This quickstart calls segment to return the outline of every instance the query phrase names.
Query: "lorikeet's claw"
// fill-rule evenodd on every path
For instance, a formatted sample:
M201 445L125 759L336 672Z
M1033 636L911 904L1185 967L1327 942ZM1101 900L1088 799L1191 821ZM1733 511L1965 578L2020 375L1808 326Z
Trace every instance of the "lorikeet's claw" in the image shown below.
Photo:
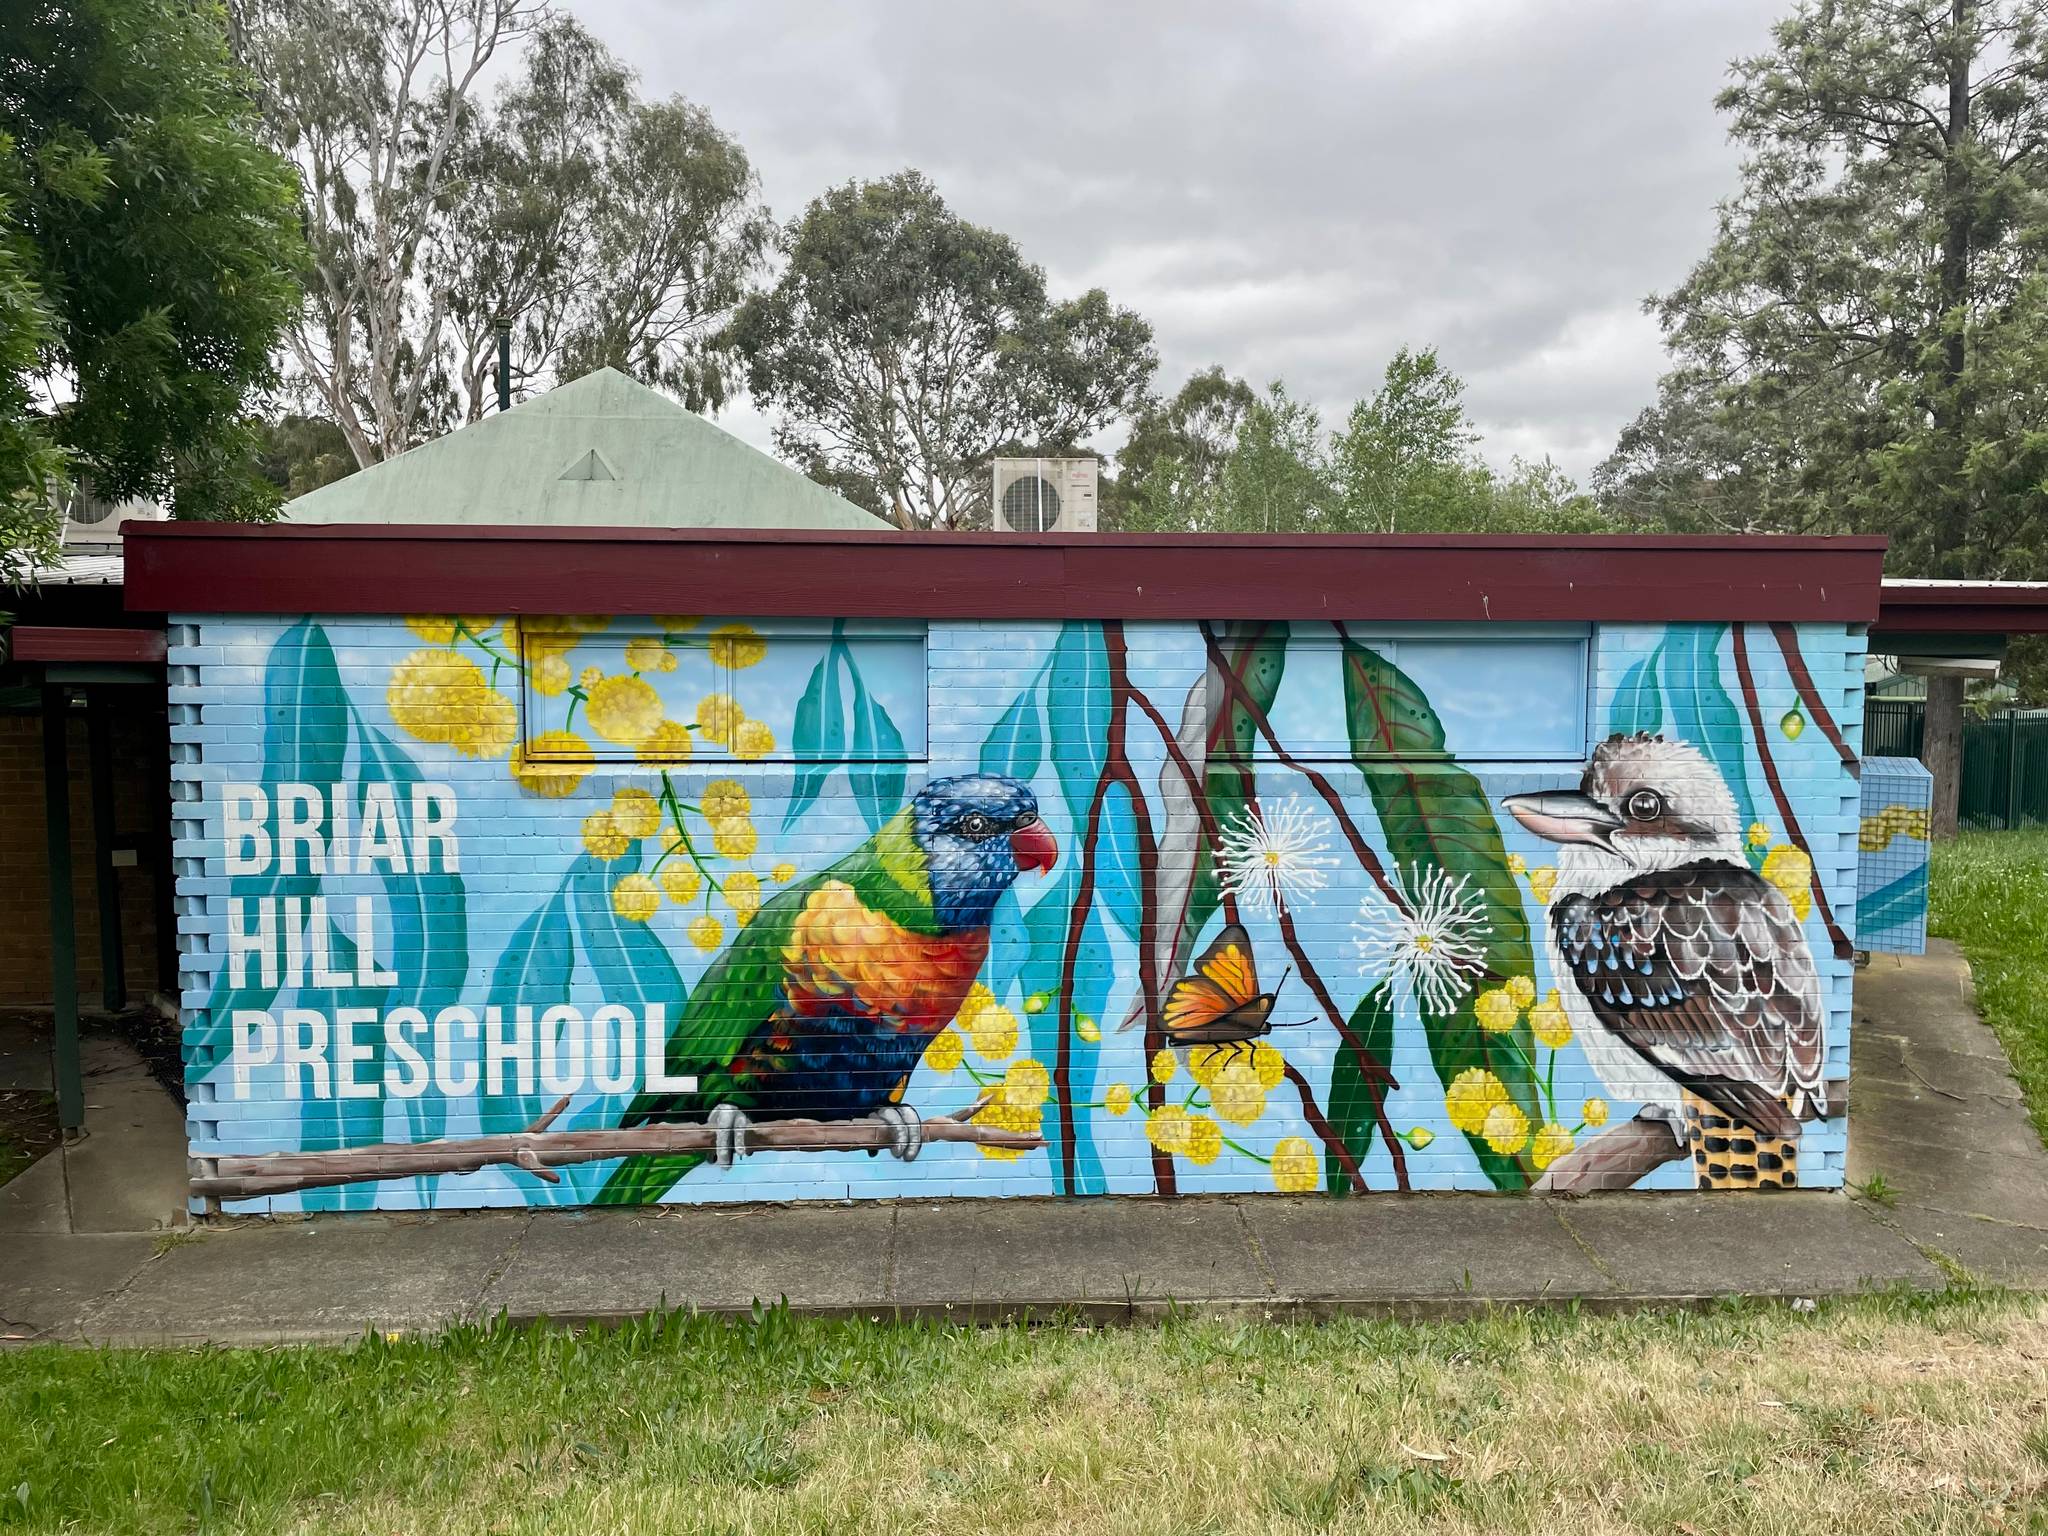
M730 1169L736 1158L746 1153L746 1137L750 1124L748 1117L730 1102L722 1102L711 1109L705 1120L714 1133L713 1160L720 1169Z
M914 1160L921 1150L924 1140L922 1117L914 1110L901 1104L887 1104L876 1110L876 1117L891 1128L891 1150L894 1156L906 1162Z

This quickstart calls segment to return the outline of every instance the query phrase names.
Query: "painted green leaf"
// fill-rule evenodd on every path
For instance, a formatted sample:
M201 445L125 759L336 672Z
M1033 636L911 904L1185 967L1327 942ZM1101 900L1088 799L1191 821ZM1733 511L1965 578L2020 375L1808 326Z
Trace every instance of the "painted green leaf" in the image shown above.
M488 999L511 1019L514 1008L524 1005L540 1011L567 1000L575 954L568 916L568 879L517 927L493 968ZM477 1106L483 1132L490 1133L525 1130L545 1107L538 1094L520 1095L515 1079L506 1081L500 1094L479 1093Z
M1657 734L1662 729L1662 704L1658 678L1662 649L1661 645L1654 653L1636 662L1625 674L1612 701L1608 728L1610 734L1627 735L1640 733Z
M372 1097L342 1097L339 1081L331 1081L329 1097L308 1099L302 1106L299 1126L301 1151L325 1151L377 1143L385 1139L384 1121L386 1101L382 1093ZM390 1005L388 988L351 985L333 988L299 988L295 1006L318 1011L328 1022L330 1031L338 1033L343 1009L368 1009L379 1015ZM364 1210L374 1207L377 1191L375 1180L303 1191L300 1208L307 1211ZM383 1032L380 1027L368 1026L355 1029L356 1045L368 1048L368 1056L348 1067L359 1081L381 1082L385 1056ZM355 974L358 957L356 944L337 926L329 925L329 965L336 974ZM331 1032L326 1058L333 1074L345 1070L339 1042Z
M871 835L902 807L906 778L903 738L884 707L868 692L854 656L837 641L834 645L844 653L842 659L853 689L854 757L857 761L849 767L849 778L859 809Z
M1663 645L1665 681L1672 711L1671 734L1696 746L1714 763L1736 800L1740 824L1746 828L1758 820L1748 778L1748 735L1742 713L1722 682L1720 647L1727 625L1670 625ZM1753 864L1760 864L1767 850L1753 847L1748 850Z
M1210 721L1203 773L1207 800L1218 825L1224 825L1243 812L1255 790L1255 760L1261 736L1254 715L1243 699L1219 677L1206 676ZM1290 626L1285 622L1234 622L1226 626L1218 640L1229 671L1263 714L1270 715L1284 676ZM1195 940L1220 903L1220 892L1206 840L1198 838L1196 867L1189 895L1177 962L1191 951Z
M1051 751L1076 840L1085 836L1104 764L1111 706L1108 665L1100 623L1070 621L1063 628L1050 664L1047 709ZM1094 841L1095 900L1133 943L1139 935L1140 886L1133 807L1125 789L1113 788L1105 794Z
M1043 757L1043 737L1038 700L1038 681L1020 691L982 744L978 765L983 773L1003 774L1028 782L1037 774Z
M1384 839L1398 867L1396 882L1412 895L1419 873L1435 866L1466 880L1491 927L1483 945L1489 977L1478 985L1533 972L1530 937L1516 878L1509 870L1493 807L1479 781L1447 755L1442 723L1419 688L1393 664L1368 647L1346 639L1343 648L1345 698L1356 760L1378 814ZM1534 1127L1541 1122L1539 1093L1530 1066L1534 1048L1525 1022L1509 1035L1491 1035L1479 1028L1474 1017L1474 992L1443 1018L1422 1009L1422 1021L1435 1070L1446 1088L1462 1072L1481 1067L1498 1077ZM1525 1154L1498 1154L1478 1135L1467 1136L1484 1171L1497 1188L1524 1189L1533 1176Z
M840 646L836 639L814 668L794 713L791 749L801 761L782 826L787 830L816 801L837 762L845 755L847 731L838 673Z
M1374 1141L1379 1107L1385 1088L1366 1077L1357 1054L1345 1048L1335 1054L1327 1105L1327 1118L1355 1162L1362 1167ZM1394 1022L1389 983L1382 981L1362 998L1350 1016L1349 1029L1371 1058L1383 1063L1392 1059ZM1325 1184L1332 1194L1355 1193L1350 1176L1334 1153L1325 1150Z

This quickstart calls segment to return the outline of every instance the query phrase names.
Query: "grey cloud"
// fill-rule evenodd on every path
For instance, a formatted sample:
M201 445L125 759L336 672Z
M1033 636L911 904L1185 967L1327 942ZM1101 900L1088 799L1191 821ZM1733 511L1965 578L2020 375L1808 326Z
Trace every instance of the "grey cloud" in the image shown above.
M1261 382L1278 377L1331 414L1371 387L1397 345L1434 345L1465 379L1492 458L1551 456L1583 476L1649 396L1662 359L1640 299L1679 280L1712 235L1714 202L1732 192L1739 158L1710 104L1732 57L1761 48L1783 0L1434 0L1421 6L1155 0L1140 3L722 0L656 7L639 0L570 0L573 10L641 71L648 89L690 95L747 145L776 214L789 217L827 183L917 165L963 215L1008 231L1064 292L1097 283L1155 323L1165 388L1211 361ZM765 441L761 419L741 406L728 424Z

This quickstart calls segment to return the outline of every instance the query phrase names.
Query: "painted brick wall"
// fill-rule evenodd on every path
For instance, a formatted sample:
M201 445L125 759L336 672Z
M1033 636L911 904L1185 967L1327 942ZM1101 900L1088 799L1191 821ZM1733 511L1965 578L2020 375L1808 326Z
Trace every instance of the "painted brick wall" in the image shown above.
M682 619L512 626L492 619L287 621L194 616L173 622L170 659L180 925L193 1151L231 1210L1335 1189L1521 1189L1568 1173L1645 1102L1588 1055L1593 1003L1548 939L1582 851L1530 831L1504 799L1578 788L1590 754L1617 735L1662 737L1650 760L1615 759L1696 819L1693 852L1780 943L1778 1014L1818 1035L1795 1102L1797 1183L1840 1184L1845 1123L1812 1102L1846 1082L1851 968L1834 939L1854 933L1858 792L1827 727L1853 748L1860 730L1862 637L1838 626L1640 626L1514 631L1140 624L870 626ZM474 1173L378 1164L351 1147L504 1136L566 1101L542 1135L608 1131L647 1112L694 1125L719 1101L747 1115L750 1152L728 1169L689 1153L565 1164L550 1183L489 1142ZM1753 1128L1739 1175L1671 1143L1621 1182L1665 1188L1771 1178L1774 1138ZM331 826L337 794L349 820L350 868L282 867L278 805ZM306 926L306 976L265 982L258 919L268 901L275 932ZM794 1109L864 1137L876 1153L773 1144ZM1236 917L1239 970L1175 995ZM1034 815L1059 848L1051 871L1028 869L1020 816ZM603 1059L568 1060L579 1026L609 1005ZM993 899L986 922L951 923L916 905L919 880L948 912ZM1166 1021L1253 1038L1174 1050ZM695 1076L697 1088L635 1103L652 1071ZM646 1050L648 1008L695 1046ZM233 901L247 942L240 980L229 971ZM913 1161L896 1156L914 1116L930 1131ZM498 1008L499 1080L488 1078L489 1008ZM1755 980L1688 977L1701 997ZM619 1009L642 1030L618 1060ZM931 1123L973 1111L961 1140ZM290 1167L238 1158L320 1153ZM1782 1028L1757 1071L1787 1055ZM1353 760L1353 739L1395 748ZM294 1189L311 1171L349 1182Z

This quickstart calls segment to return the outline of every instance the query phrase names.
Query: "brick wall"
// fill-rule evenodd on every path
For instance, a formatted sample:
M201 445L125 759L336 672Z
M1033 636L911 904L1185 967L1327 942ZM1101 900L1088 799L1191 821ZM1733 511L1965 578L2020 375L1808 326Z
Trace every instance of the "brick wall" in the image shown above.
M1648 774L1726 878L1790 933L1774 963L1823 1037L1819 1075L1839 1101L1794 1138L1800 1185L1841 1183L1851 968L1834 941L1855 931L1856 785L1815 713L1857 741L1862 637L1838 625L1797 629L1810 700L1768 626L1430 627L1341 635L1327 627L948 623L925 626L664 619L599 621L264 620L179 619L170 656L181 944L193 1153L204 1159L504 1134L566 1101L550 1131L617 1128L652 1072L687 1074L749 1112L759 1138L792 1113L865 1126L971 1111L979 1141L930 1139L915 1156L759 1148L727 1170L701 1160L564 1165L555 1184L513 1167L371 1179L227 1202L231 1210L1333 1189L1528 1189L1658 1096L1596 1056L1593 1017L1546 937L1578 855L1518 822L1507 797L1576 787L1596 746L1637 731L1666 739ZM1228 1032L1266 1015L1281 1028L1235 1051L1169 1050L1158 1007L1235 909L1259 980ZM618 1053L622 1021L643 1027L652 1008L716 1050ZM1060 849L1051 872L1018 871L1020 812L1034 813ZM1702 1174L1674 1141L1636 1187L1691 1187ZM1288 876L1277 902L1247 841L1257 834ZM1373 729L1391 733L1395 756L1351 751ZM662 1101L701 1121L706 1102L677 1089ZM916 908L919 881L957 916Z
M45 1005L52 999L47 898L47 841L40 715L0 715L0 1004ZM163 715L124 697L112 716L116 833L139 846L138 864L114 871L121 896L124 972L131 997L145 997L158 987L153 879L154 820L166 789L150 770L159 757L155 742L164 728ZM72 713L68 741L78 985L81 995L97 997L103 992L86 722L82 710Z

